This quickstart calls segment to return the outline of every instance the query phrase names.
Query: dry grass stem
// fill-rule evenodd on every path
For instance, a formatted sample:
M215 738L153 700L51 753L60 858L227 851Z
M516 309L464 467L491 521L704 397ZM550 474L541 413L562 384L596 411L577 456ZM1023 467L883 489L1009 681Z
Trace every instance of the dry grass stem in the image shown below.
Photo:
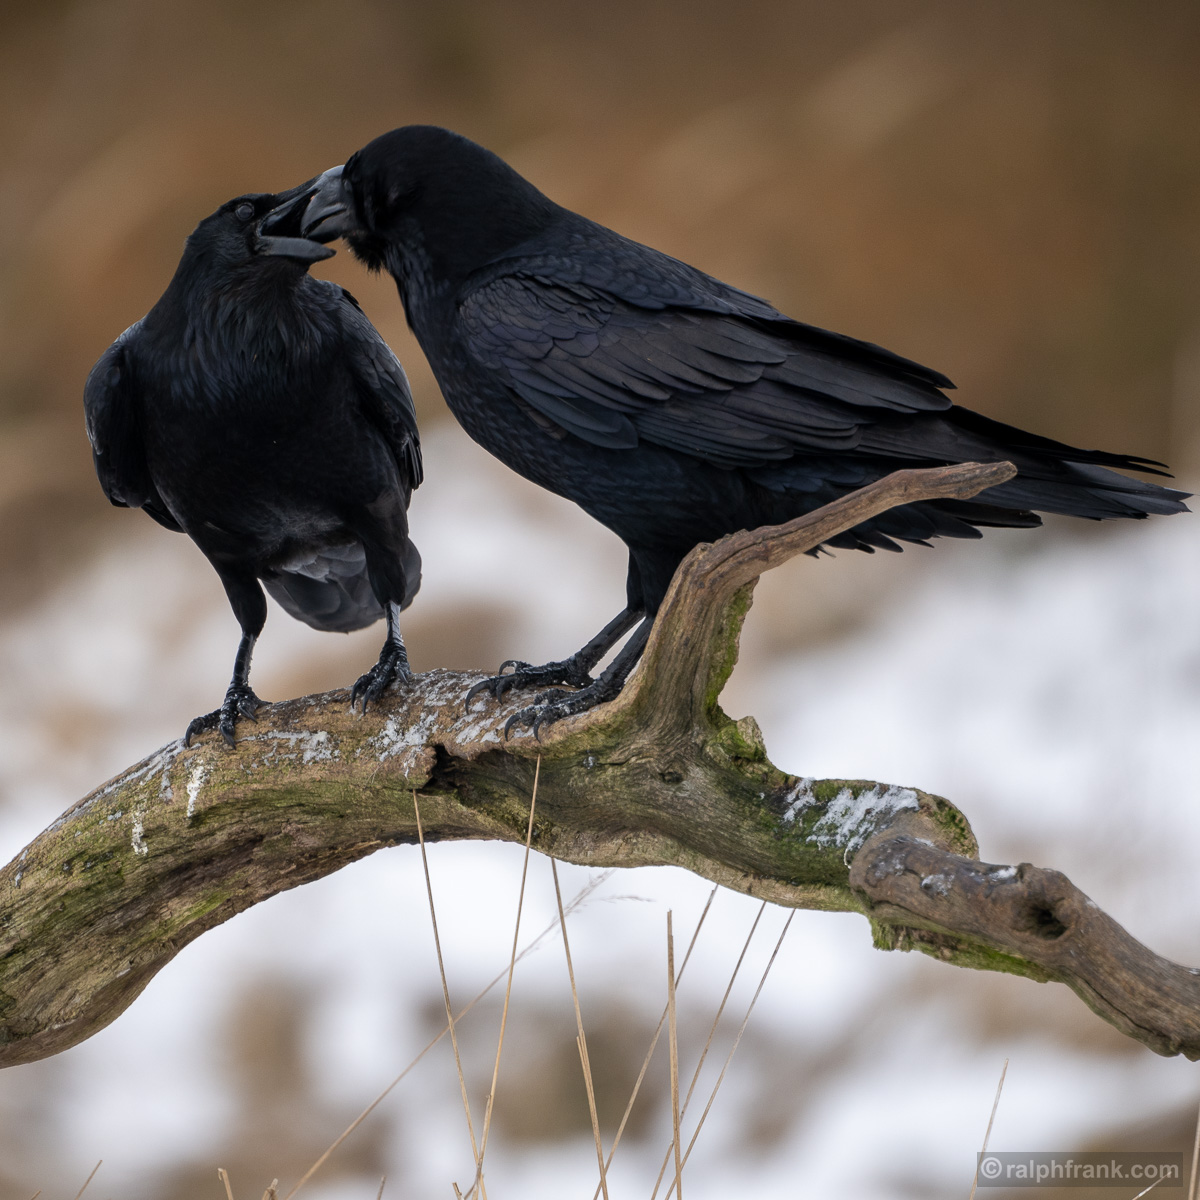
M377 1200L382 1200L383 1195L386 1183L386 1175L382 1176L377 1194Z
M227 1200L234 1200L231 1185L229 1174L225 1168L221 1167L217 1171L219 1180L223 1183Z
M462 1066L455 1028L455 1021L449 995L438 929L425 843L417 795L413 790L414 809L433 932L447 1020L473 1154L477 1174L480 1166L480 1156L471 1117L469 1098Z
M1006 1075L1009 1060L1006 1056L1003 1066L981 1150L981 1156L986 1153ZM969 1196L969 1200L973 1200L978 1186L979 1160L978 1161Z
M74 1198L74 1200L80 1200L86 1190L95 1176L104 1160L100 1159L97 1163Z
M600 1187L604 1196L604 1200L608 1200L607 1174L595 1100L594 1087L577 989L566 926L556 860L551 858L552 874L567 967L577 1025L577 1042L585 1083L600 1175Z
M735 965L713 1021L706 1041L681 1108L681 1117L685 1115L708 1052L711 1047L718 1025L759 923L767 905L764 900L757 913Z
M472 1193L479 1189L486 1196L482 1178L482 1168L488 1141L510 1000L513 977L517 956L520 926L527 875L539 780L541 758L539 754L536 764L532 793L512 946L492 1080L487 1102L474 1182L471 1189Z
M262 1200L278 1200L277 1190L279 1181L274 1178L271 1183L264 1192Z
M672 925L672 912L668 909L667 918L668 1009L669 1015L668 1024L673 1143L675 1166L675 1189L678 1196L682 1199L681 1178L682 1166L681 1153L677 1025L673 930Z
M620 1122L606 1161L606 1170L611 1166L612 1160L625 1129L654 1053L663 1028L668 1020L669 1006L665 1005ZM709 894L676 977L676 987L680 982L718 889L719 885L714 885ZM598 1184L592 1200L597 1200L601 1191Z
M603 1192L604 1200L608 1200L607 1174L599 1128L595 1098L593 1077L590 1066L590 1060L585 1039L582 1035L577 1036L576 1042L581 1061L597 1153L597 1158L600 1174L600 1186Z
M336 1150L391 1092L451 1030L448 1023L347 1127L319 1157L283 1200L291 1200L301 1188L320 1168ZM573 914L593 892L611 877L613 869L601 873L587 883L566 906L567 915ZM454 1016L456 1025L505 977L506 972L502 970L467 1004ZM518 954L517 961L534 952L547 937L557 929L559 921L555 918Z
M694 1072L680 1111L681 1120L685 1116L707 1055L712 1044L718 1025L759 923L767 905L765 900L760 906L735 965L713 1021L704 1047ZM669 1162L672 1150L670 1145L664 1155L655 1184L651 1200L656 1196Z
M795 915L794 909L789 915L745 1014L704 1110L683 1156L683 1164L686 1164L714 1102L717 1094L747 1026L754 1008ZM669 1200L674 1188L674 1184L668 1190L663 1200Z
M1194 1141L1189 1181L1188 1200L1196 1200L1197 1194L1197 1171L1200 1164L1200 1112L1198 1110L1196 1131Z
M1163 1181L1160 1179L1155 1181L1136 1195L1132 1200L1139 1200L1147 1195Z
M31 1198L31 1200L37 1200L42 1194L42 1189L39 1189Z

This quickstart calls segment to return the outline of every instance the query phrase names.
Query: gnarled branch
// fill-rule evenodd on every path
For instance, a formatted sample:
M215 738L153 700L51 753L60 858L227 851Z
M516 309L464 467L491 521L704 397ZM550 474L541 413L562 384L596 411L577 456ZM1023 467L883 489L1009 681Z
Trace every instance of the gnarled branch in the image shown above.
M968 497L1013 475L1004 463L899 472L790 524L739 533L694 550L678 570L639 668L616 701L549 729L541 745L524 736L505 743L500 730L523 698L462 704L476 675L433 670L362 719L348 712L344 691L272 705L232 752L215 735L186 750L176 742L106 784L67 811L0 873L0 1066L30 1061L72 1046L114 1019L167 961L199 934L277 892L322 876L382 847L417 840L412 791L419 791L426 838L524 840L534 762L541 755L535 847L565 860L596 865L676 864L734 889L788 906L862 912L870 919L878 947L921 949L949 962L1064 982L1106 1020L1159 1053L1200 1057L1200 977L1141 946L1057 871L982 864L966 818L947 801L912 788L862 781L796 779L769 763L754 718L731 721L717 705L758 574L889 508L921 499Z

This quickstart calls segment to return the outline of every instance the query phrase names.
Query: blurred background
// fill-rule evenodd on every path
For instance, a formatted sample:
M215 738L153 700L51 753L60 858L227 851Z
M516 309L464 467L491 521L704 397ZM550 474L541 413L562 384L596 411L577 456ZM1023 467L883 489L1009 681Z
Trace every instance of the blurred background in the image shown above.
M89 788L173 737L223 695L237 632L216 578L189 542L103 500L83 432L81 389L90 364L159 297L195 222L236 193L281 189L336 163L379 132L412 121L448 125L490 146L561 203L770 299L791 316L875 341L949 373L968 406L1056 438L1165 460L1190 489L1200 482L1200 10L1185 0L938 3L791 0L559 3L49 0L0 6L0 846L4 861ZM1197 785L1200 701L1200 537L1190 516L1114 528L1065 523L922 551L795 562L762 581L725 708L758 717L773 761L796 774L874 778L948 794L972 818L985 859L1056 865L1159 953L1200 964ZM216 1167L228 1167L238 1200L280 1178L283 1192L440 1027L441 993L417 853L404 847L266 903L189 946L109 1030L52 1060L0 1073L0 1197L73 1196L99 1158L94 1197L221 1198ZM1158 1058L1112 1031L1064 989L874 951L859 917L797 913L684 1176L691 1196L836 1194L886 1198L966 1195L1003 1060L1011 1061L991 1146L1015 1150L1190 1148L1200 1081L1193 1064ZM411 515L426 582L404 625L414 665L491 669L509 655L539 661L574 650L621 605L625 560L617 541L568 505L521 482L473 446L449 417L387 279L369 278L344 253L317 270L353 290L410 372L421 420L428 473ZM610 1138L665 999L665 910L688 938L711 889L677 870L624 871L600 879L575 867L562 872L566 893L596 884L570 926L605 1138ZM487 1171L492 1196L590 1196L597 1177L561 946L552 937L519 966ZM473 1172L453 1061L441 1045L396 1090L301 1192L318 1200L376 1196L447 1196ZM506 965L521 860L511 847L437 845L430 854L452 996L463 1003ZM349 683L376 655L379 630L345 638L312 633L273 610L256 659L256 690L270 700ZM680 993L682 1070L688 1078L758 906L724 891L716 896ZM665 1057L660 1051L614 1166L613 1195L649 1195L669 1140ZM756 932L683 1128L689 1137L787 915L770 909ZM462 1025L464 1064L480 1122L499 1021L495 992ZM524 927L532 937L555 912L547 862L534 858Z

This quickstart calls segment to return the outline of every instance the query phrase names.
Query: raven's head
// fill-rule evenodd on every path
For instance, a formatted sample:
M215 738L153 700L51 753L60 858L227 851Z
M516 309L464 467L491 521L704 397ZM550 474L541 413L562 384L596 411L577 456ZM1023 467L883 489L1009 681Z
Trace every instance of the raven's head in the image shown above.
M497 156L461 135L434 126L406 126L382 135L354 154L343 166L333 168L317 178L299 229L303 236L324 242L344 236L357 257L370 268L402 273L405 257L420 252L440 275L449 278L466 274L541 231L561 210Z
M248 194L231 199L199 224L189 239L189 249L200 252L209 259L230 265L269 258L288 261L305 270L313 262L331 257L335 251L320 243L300 235L300 219L316 182L312 180L279 194ZM264 228L268 217L276 218L270 230Z

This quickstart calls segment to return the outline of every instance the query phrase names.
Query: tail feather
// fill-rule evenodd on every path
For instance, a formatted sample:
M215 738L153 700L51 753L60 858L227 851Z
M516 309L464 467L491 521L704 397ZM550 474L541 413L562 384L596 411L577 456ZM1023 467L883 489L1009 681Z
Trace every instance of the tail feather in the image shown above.
M1091 465L1136 471L1170 478L1170 473L1165 463L1143 457L1095 450L1085 450L1002 423L960 406L952 406L946 417L956 428L970 432L1000 448L1054 462Z
M349 632L371 625L383 616L383 609L370 584L364 550L359 542L329 547L300 559L290 561L262 575L262 582L268 593L293 617L318 630L336 632ZM420 557L410 541L404 555L404 565L409 586L401 607L407 607L417 592L420 582Z
M1012 480L981 493L980 501L1002 508L1030 509L1097 520L1110 519L1142 519L1149 515L1166 515L1188 511L1184 503L1187 493L1131 479L1106 469L1092 466L1068 464L1076 478L1046 479L1022 472L1018 463L1019 474Z
M1140 457L1077 448L992 420L958 406L920 422L881 422L865 432L860 449L880 455L885 461L878 465L930 466L967 461L1011 461L1019 472L1014 479L981 493L976 501L995 510L1037 511L1095 519L1137 519L1186 511L1186 493L1120 474L1118 470L1132 470L1160 476L1168 475L1161 463Z

